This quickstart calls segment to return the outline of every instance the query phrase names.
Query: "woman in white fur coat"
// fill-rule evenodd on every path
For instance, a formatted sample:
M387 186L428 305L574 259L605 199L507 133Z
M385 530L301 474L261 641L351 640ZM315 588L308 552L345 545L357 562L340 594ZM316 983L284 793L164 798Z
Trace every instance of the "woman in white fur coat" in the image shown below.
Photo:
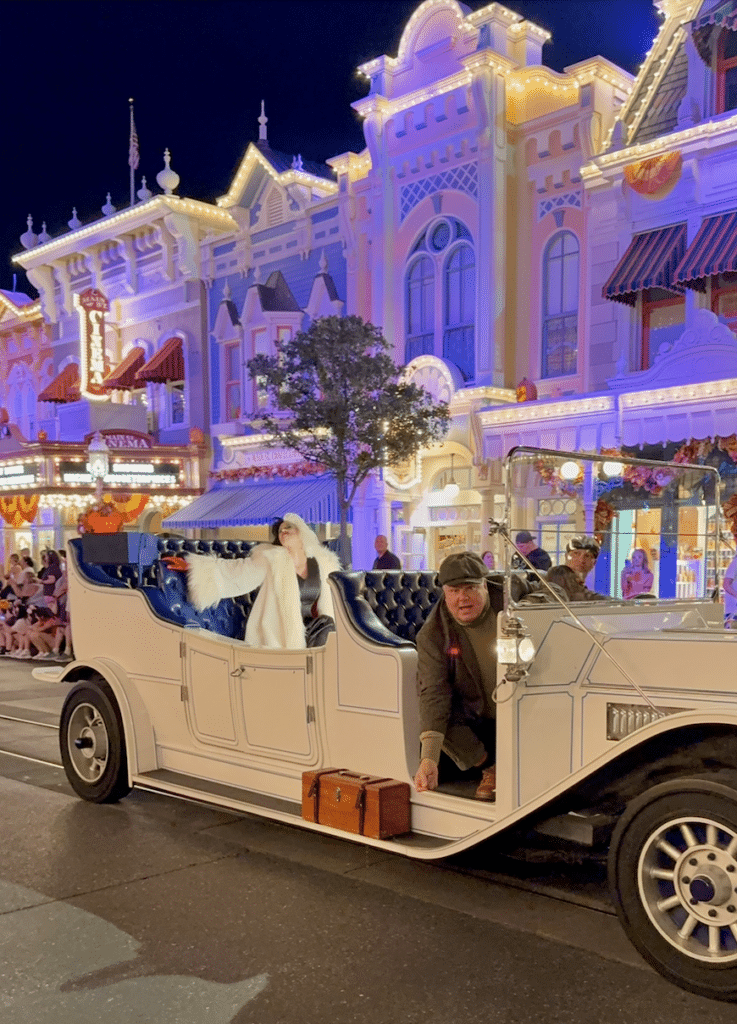
M271 526L274 542L256 545L246 559L224 559L214 555L188 554L185 559L168 555L165 560L171 568L188 570L188 595L193 605L200 611L228 597L236 597L260 587L247 621L245 639L248 646L287 649L301 649L324 644L328 633L334 628L332 598L326 582L329 573L341 568L337 555L322 546L316 535L298 514L288 513Z

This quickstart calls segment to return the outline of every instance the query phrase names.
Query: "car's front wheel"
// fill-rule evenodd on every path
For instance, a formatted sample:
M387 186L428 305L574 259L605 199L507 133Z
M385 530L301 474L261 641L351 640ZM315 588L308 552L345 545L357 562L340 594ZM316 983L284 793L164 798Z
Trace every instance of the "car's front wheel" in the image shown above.
M714 999L737 1002L737 774L718 771L712 775L676 780L655 787L632 803L621 818L614 833L609 856L610 887L617 912L630 941L658 972L684 989Z
M116 802L130 791L123 729L119 711L112 693L104 683L83 683L76 686L68 695L62 710L60 725L60 748L62 760L68 781L77 794L85 800L98 803Z

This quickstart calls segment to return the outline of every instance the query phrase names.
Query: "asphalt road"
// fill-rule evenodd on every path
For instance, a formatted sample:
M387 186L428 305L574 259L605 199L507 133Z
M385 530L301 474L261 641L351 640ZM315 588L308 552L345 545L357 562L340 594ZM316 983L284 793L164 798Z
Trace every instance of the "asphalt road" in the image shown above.
M414 862L350 843L138 791L117 805L100 807L77 800L60 771L28 758L58 760L53 723L66 688L32 681L28 665L0 664L0 748L16 753L0 755L0 1020L25 1024L78 1024L80 1018L106 1024L324 1024L550 1024L733 1023L737 1009L682 992L655 975L633 951L595 887L586 907L439 865ZM7 721L7 717L32 718L36 726Z

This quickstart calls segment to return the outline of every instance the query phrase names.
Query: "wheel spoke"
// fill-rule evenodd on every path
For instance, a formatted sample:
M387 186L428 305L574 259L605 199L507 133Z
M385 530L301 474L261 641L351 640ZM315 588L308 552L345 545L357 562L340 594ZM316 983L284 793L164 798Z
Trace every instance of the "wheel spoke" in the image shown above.
M681 928L677 933L679 938L686 939L690 937L698 923L697 918L690 914L689 915Z
M690 825L686 824L681 824L680 830L687 847L692 847L699 845L696 837Z
M681 899L677 894L657 902L657 909L662 912L668 911L682 905Z
M731 841L728 846L726 851L728 855L733 858L737 857L737 835Z
M656 879L675 882L675 872L671 870L659 868L651 868L649 872L649 877Z
M717 926L709 925L709 951L712 953L718 953L721 948L721 929Z
M715 847L718 845L718 830L716 825L712 824L708 824L706 830L706 844Z
M660 838L657 843L657 848L671 858L675 863L680 857L682 853L665 840Z

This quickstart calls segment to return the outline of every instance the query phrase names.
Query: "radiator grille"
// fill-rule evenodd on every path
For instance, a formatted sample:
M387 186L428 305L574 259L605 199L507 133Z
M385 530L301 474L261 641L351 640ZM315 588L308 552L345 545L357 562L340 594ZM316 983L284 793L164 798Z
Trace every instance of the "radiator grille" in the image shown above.
M607 703L607 740L621 740L642 728L664 717L678 713L689 709L681 708L667 708L663 707L655 709L648 706L617 703Z

